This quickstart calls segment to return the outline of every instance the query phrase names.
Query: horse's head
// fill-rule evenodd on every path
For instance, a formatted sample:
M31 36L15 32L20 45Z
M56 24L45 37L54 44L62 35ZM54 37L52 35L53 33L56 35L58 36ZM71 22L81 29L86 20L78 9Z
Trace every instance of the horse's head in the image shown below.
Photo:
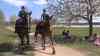
M52 20L53 16L54 15L51 16L47 15L46 14L45 19L44 21L48 21Z
M43 26L44 24L43 20L42 22L41 20L40 25Z
M36 25L41 26L42 26L46 27L50 25L49 22L45 21L41 21Z
M32 11L31 11L27 14L32 15Z
M44 24L44 22L42 21L40 21L36 23L38 26L43 26Z

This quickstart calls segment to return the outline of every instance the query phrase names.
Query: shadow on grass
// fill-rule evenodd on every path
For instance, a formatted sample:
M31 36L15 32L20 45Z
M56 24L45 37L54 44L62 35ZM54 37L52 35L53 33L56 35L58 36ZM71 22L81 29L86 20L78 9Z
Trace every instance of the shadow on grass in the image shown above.
M68 40L64 39L65 38L61 35L56 35L55 34L54 39L57 44L64 44L68 43L71 44L79 40L76 36L72 35L71 37L72 38Z
M75 41L72 43L68 42L64 42L63 36L59 35L55 35L54 37L55 41L57 44L61 44L62 46L62 44L66 46L74 49L84 53L85 54L87 55L85 56L100 56L100 47L95 46L94 44L84 40L82 40L82 38L77 37L76 41Z
M55 42L58 44L65 44L64 41L64 40L63 36L59 35L55 35L54 38Z
M9 52L13 50L13 44L9 43L0 43L0 52Z
M34 56L34 48L30 47L25 49L25 50L22 51L22 49L18 50L17 48L16 50L16 44L8 43L0 43L0 56L5 56L5 53L12 53L11 56L14 55L22 55L27 56L28 55L31 56L29 55L33 56ZM31 52L29 53L27 54L27 52ZM31 54L32 51L32 55Z

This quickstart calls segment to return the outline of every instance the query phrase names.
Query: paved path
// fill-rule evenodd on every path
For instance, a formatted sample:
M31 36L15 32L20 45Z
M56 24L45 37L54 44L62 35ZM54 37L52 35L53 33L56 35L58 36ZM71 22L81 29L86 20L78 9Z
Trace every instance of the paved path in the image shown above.
M51 53L51 52L49 48L47 50L45 51L40 50L35 52L35 56L87 56L82 53L76 50L66 47L60 46L61 45L57 45L55 46L56 50L56 54L54 55L49 54ZM49 49L49 52L48 50Z
M56 44L55 46L56 52L56 54L54 55L50 54L52 53L52 49L49 47L47 47L45 51L43 50L40 49L42 48L38 48L38 46L35 48L36 50L34 53L35 56L86 56L85 53L83 53L77 50L67 47ZM35 33L30 33L31 36L35 35L33 34Z
M45 51L38 49L35 51L28 51L24 53L27 55L23 55L15 54L12 52L6 52L1 54L4 56L87 56L85 54L74 49L67 47L65 47L58 45L55 46L56 50L56 54L55 55L51 55L51 49L49 48L48 47Z

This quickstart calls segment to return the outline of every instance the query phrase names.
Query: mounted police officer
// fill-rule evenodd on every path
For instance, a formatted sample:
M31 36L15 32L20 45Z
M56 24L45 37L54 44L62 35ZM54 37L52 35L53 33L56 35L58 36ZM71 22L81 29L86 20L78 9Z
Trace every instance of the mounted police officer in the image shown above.
M22 6L20 11L19 12L18 16L19 18L20 19L16 20L15 31L18 35L21 41L21 44L22 46L26 44L29 45L30 45L29 40L29 34L28 27L29 29L28 24L28 15L31 15L31 11L30 13L27 12L25 6ZM25 39L23 38L26 38L27 42L25 44Z
M50 27L50 22L49 22L51 18L51 17L47 14L45 9L43 9L43 12L41 16L41 21L37 23L36 28L35 35L34 36L37 43L37 35L38 33L42 33L47 32Z
M47 14L45 9L43 9L43 14L42 12L41 18L44 22L45 21L49 20L49 15Z

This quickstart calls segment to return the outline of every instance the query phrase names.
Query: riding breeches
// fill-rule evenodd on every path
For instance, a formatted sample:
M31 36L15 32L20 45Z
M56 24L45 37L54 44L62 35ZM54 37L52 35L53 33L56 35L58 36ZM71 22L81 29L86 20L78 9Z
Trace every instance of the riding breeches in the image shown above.
M29 45L29 41L30 43L29 38L29 34L27 33L18 33L19 39L20 37L21 45L24 45L26 43L28 45ZM25 41L26 41L26 42L25 43Z

